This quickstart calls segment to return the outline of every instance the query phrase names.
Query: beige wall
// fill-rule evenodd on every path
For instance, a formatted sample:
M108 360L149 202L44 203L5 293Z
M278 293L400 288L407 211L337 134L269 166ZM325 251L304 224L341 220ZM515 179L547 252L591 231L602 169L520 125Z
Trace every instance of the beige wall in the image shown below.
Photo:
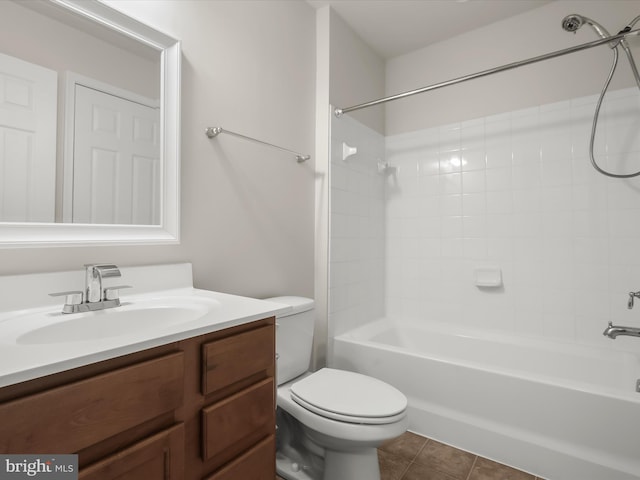
M386 93L390 95L425 86L598 39L593 30L586 26L573 35L561 29L561 21L567 14L578 13L594 19L615 34L640 13L640 0L559 0L536 9L390 60L386 67ZM386 134L390 135L558 101L599 92L609 70L612 56L609 47L603 46L434 91L388 103L386 110ZM615 89L633 85L633 78L627 65L625 56L621 53L620 66L610 88ZM629 43L639 52L640 39L634 38Z
M384 96L385 88L385 61L369 47L344 21L335 11L330 10L330 102L335 107L347 107ZM382 133L384 129L384 107L373 107L352 113L354 118L373 129Z
M182 243L177 246L0 249L0 274L76 269L89 262L111 262L121 265L137 265L183 261L193 261L195 282L198 287L259 297L278 294L313 295L314 163L297 164L289 155L226 136L210 141L203 133L205 127L218 125L299 151L314 153L315 22L313 9L304 2L276 1L247 1L127 0L108 3L182 41L183 55L182 82Z

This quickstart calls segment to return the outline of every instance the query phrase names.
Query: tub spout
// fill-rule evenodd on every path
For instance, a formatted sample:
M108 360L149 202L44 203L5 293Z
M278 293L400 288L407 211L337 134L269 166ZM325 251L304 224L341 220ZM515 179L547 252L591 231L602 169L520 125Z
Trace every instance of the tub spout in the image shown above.
M618 335L629 336L633 336L640 337L640 328L629 327L621 326L615 326L609 321L608 327L604 330L603 335L608 337L614 340Z

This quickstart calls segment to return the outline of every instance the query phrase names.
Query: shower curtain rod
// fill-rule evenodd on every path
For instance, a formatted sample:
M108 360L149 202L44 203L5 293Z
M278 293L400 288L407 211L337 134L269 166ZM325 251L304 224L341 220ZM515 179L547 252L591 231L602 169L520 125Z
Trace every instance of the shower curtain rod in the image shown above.
M623 31L615 35L542 55L496 67L443 82L401 93L349 107L343 108L336 108L334 111L335 116L339 117L343 114L407 97L478 78L505 71L557 57L573 53L609 43L616 42L616 44L627 36L636 35L640 34L640 30L633 30L625 32Z
M208 138L213 138L217 136L222 133L229 134L243 139L257 143L277 149L290 153L294 155L298 163L300 163L310 159L310 155L305 155L276 145L241 134L224 129L221 127L206 127L205 132Z

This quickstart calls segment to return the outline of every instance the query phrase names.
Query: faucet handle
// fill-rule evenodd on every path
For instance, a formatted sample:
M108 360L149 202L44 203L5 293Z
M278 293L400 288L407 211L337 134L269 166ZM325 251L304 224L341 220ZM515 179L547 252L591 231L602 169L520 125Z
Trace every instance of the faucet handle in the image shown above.
M48 294L53 297L62 296L66 296L65 304L70 305L77 305L83 302L83 291L66 291L64 292L58 292Z
M82 291L67 291L63 292L58 292L48 294L54 297L60 296L64 296L66 297L64 305L62 311L63 314L74 313L79 311L79 306L83 304L83 300L84 296Z
M634 297L636 298L640 298L640 291L636 292L629 292L629 296L628 303L627 305L628 309L632 309L634 305Z
M104 299L107 300L114 300L119 299L119 289L133 288L132 286L128 285L120 285L118 286L112 286L104 288Z

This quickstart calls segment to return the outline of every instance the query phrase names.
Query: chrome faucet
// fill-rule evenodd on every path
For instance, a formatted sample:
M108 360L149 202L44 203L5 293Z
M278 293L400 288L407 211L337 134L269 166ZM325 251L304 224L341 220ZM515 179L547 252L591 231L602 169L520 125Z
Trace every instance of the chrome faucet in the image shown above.
M103 278L116 277L120 277L121 273L116 265L106 264L89 264L85 266L86 270L85 295L85 301L90 303L99 302L104 300L104 294L102 284Z
M116 265L108 264L89 264L85 266L85 287L84 291L72 291L52 293L49 296L65 296L66 300L61 313L75 313L99 310L116 307L120 305L119 290L132 287L125 285L114 286L103 288L103 279L111 277L120 277L121 273Z
M640 337L640 328L629 327L621 326L615 326L609 321L608 326L604 331L603 335L608 337L614 340L618 335L629 336L633 336Z

